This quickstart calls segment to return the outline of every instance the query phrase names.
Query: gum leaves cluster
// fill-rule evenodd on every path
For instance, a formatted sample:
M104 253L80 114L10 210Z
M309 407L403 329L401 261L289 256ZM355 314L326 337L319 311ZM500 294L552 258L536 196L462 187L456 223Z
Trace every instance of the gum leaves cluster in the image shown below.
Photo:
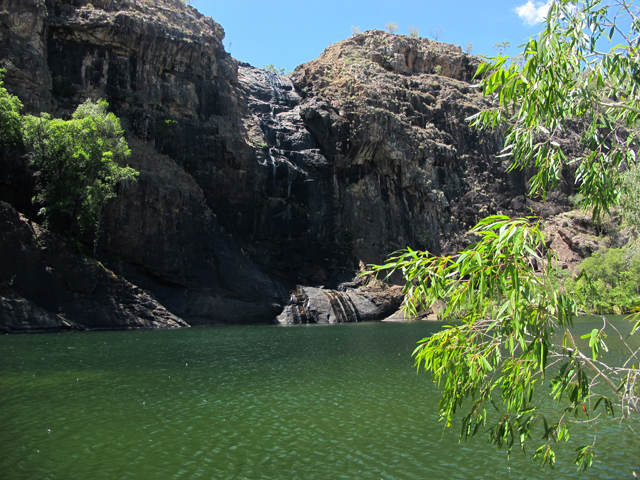
M591 209L596 218L618 202L624 189L622 172L635 167L638 142L636 129L640 112L640 57L637 50L640 33L640 21L637 8L622 1L610 5L599 1L581 2L564 0L551 3L544 31L526 44L518 62L508 64L508 57L496 57L495 62L483 63L477 72L484 94L495 98L495 107L484 110L468 119L478 128L495 128L507 125L503 155L512 159L511 169L531 170L530 195L544 197L549 190L558 184L563 171L570 167L575 170L575 182L582 195L582 207ZM563 148L568 132L582 130L581 153L569 160Z

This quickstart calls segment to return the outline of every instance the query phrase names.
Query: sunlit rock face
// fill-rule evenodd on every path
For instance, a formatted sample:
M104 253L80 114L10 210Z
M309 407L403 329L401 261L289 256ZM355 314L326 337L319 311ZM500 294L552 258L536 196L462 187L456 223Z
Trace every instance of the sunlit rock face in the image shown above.
M297 68L293 77L294 85L303 97L301 113L307 127L314 135L327 160L342 174L337 176L341 221L354 235L354 251L357 258L377 262L381 254L409 245L438 253L451 250L460 244L460 234L486 215L497 213L513 214L527 211L527 206L546 214L554 213L554 206L547 212L534 202L513 205L512 199L525 193L525 175L521 172L506 174L506 164L494 157L502 146L501 133L481 132L469 128L467 118L490 104L482 96L473 77L480 61L453 46L420 38L393 35L380 31L369 31L330 46L319 58Z
M506 164L494 157L502 146L500 133L479 132L469 128L467 118L489 104L481 95L473 78L479 62L456 47L427 40L369 31L328 47L319 58L297 68L291 79L244 65L239 66L239 81L247 96L248 104L265 138L253 140L262 144L264 152L262 163L265 170L272 169L274 180L265 184L267 188L265 204L273 209L278 204L282 211L271 211L265 218L287 218L287 235L296 241L286 250L297 251L301 240L304 245L331 246L332 251L346 254L336 263L353 270L357 261L379 262L390 252L408 245L436 252L449 251L462 243L461 234L485 215L501 212L507 214L523 213L532 208L545 216L555 212L555 206L545 207L525 199L525 173L506 174ZM316 262L325 271L335 272L340 267ZM327 275L314 278L317 283L332 283Z
M339 290L301 286L297 286L291 295L290 302L276 319L276 323L283 325L306 324L316 323L321 324L350 323L381 320L397 312L402 301L402 289L398 286L391 287L380 282L361 282L355 281L347 285L343 284L339 286Z
M464 241L461 235L478 219L491 213L554 212L524 198L525 175L505 173L505 165L494 157L501 147L500 133L479 133L469 128L465 119L486 104L472 80L478 61L450 45L375 31L362 33L329 47L319 58L298 67L291 78L260 70L234 60L223 48L224 31L220 25L177 0L0 0L0 51L8 90L21 98L26 112L68 117L86 98L105 98L123 123L132 152L129 164L141 172L137 183L122 184L118 196L104 211L97 256L106 267L147 292L173 314L193 324L272 322L290 301L290 292L298 285L333 287L352 278L364 264L380 262L392 251L409 246L439 252L451 250ZM34 211L27 212L34 184L24 159L15 153L3 152L0 197L37 221Z
M298 287L292 297L292 301L276 319L278 323L286 325L315 323L324 324L347 323L376 320L380 319L380 313L373 302L366 296L351 291L347 292L341 292L333 290L308 287Z

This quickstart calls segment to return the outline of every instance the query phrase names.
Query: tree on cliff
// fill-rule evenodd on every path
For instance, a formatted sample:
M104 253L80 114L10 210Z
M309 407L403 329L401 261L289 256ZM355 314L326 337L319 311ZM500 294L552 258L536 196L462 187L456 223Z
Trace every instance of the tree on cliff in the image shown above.
M606 322L581 338L574 336L574 317L585 309L581 299L559 290L553 276L554 253L546 249L538 218L515 219L495 215L480 222L473 230L479 240L457 255L439 257L407 248L373 270L401 270L405 277L405 308L410 315L443 299L449 303L442 317L460 321L423 340L414 353L417 367L430 371L441 392L440 415L449 426L454 415L462 411L461 438L467 439L488 427L489 443L509 449L537 442L533 458L554 466L556 442L566 441L575 422L596 423L611 415L637 420L640 415L640 377L638 347L629 347L621 335L630 360L622 364L607 363L605 337L614 326ZM583 197L582 206L591 210L596 220L617 203L625 188L622 171L636 168L637 136L635 129L640 111L640 15L627 0L618 0L607 5L595 0L557 0L551 4L542 32L524 46L522 65L508 63L501 55L478 69L484 94L495 97L494 107L478 113L470 121L479 128L506 127L504 155L512 158L512 169L531 169L530 194L543 197L559 180L564 165L575 163L575 180ZM569 162L562 148L563 136L575 120L582 124L582 156ZM596 434L591 440L577 449L576 464L585 468L593 463ZM558 408L552 409L535 388L546 383ZM600 49L611 40L615 45L607 51ZM637 332L640 322L634 323L632 333Z
M3 86L4 69L0 69L0 148L2 148L20 143L21 137L21 117L20 112L23 106L18 98L8 93Z
M116 187L122 180L135 180L138 174L133 168L124 165L130 151L124 137L119 119L112 113L107 112L108 102L87 100L76 109L70 120L52 119L45 113L39 117L25 116L23 122L25 143L30 153L31 163L37 170L39 189L34 201L42 206L40 212L48 227L68 235L73 236L93 230L96 236L103 206L108 200L116 196Z

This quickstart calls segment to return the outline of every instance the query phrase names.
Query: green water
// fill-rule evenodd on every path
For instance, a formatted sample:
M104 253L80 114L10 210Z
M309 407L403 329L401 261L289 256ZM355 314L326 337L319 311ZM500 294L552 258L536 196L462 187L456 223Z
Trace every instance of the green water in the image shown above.
M517 451L507 463L505 454L486 445L483 437L459 446L455 428L444 432L437 422L437 394L427 375L415 373L410 356L416 342L438 327L427 323L394 324L368 323L332 326L195 328L171 331L99 332L0 337L0 476L3 480L26 479L399 479L628 478L634 469L640 474L640 440L625 426L600 430L599 456L592 470L579 475L566 457L556 471L542 470Z

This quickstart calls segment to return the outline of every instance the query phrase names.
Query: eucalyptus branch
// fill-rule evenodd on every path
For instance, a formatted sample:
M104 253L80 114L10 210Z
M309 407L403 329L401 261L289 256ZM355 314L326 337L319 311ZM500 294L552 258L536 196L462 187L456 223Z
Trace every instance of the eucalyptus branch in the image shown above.
M613 391L617 395L619 395L618 387L603 373L592 363L590 359L581 352L577 346L572 334L570 330L566 330L567 335L570 340L573 347L573 352L579 356L590 369L597 373L597 375L601 377Z
M431 372L442 394L438 411L448 425L467 399L473 402L462 422L461 437L467 439L487 422L487 406L498 406L498 394L506 413L489 427L489 442L510 448L517 438L522 445L531 438L534 419L542 417L534 395L539 379L551 377L551 397L565 408L559 411L560 421L544 427L547 444L533 454L544 463L556 461L550 444L567 437L570 423L565 415L587 413L603 402L608 416L618 402L625 413L639 412L637 391L640 374L636 368L625 369L640 353L622 340L631 356L623 368L611 367L597 357L607 349L604 339L607 323L587 335L593 358L581 353L572 335L573 318L586 309L580 298L563 291L554 291L551 275L552 255L545 253L545 239L536 221L495 216L482 220L471 230L481 239L454 256L437 257L408 249L395 253L379 270L402 271L405 277L405 308L411 313L440 299L448 302L443 318L454 318L462 322L422 340L414 352L416 366ZM468 119L474 127L494 130L507 123L504 148L498 157L510 157L510 169L533 168L529 191L543 195L559 178L564 165L577 164L575 183L581 186L585 205L592 209L594 218L613 207L618 198L620 166L636 152L627 153L627 143L635 141L620 124L636 120L640 110L635 92L640 86L636 78L625 71L636 62L625 55L625 47L615 47L610 52L588 51L600 37L616 32L629 43L636 33L635 25L627 35L620 30L622 19L635 14L626 0L605 6L571 0L552 1L544 31L529 41L523 54L524 65L518 69L508 66L503 57L481 65L477 72L484 95L493 97L495 103ZM585 125L582 137L584 151L579 158L566 158L558 138L568 120L576 119ZM585 468L593 463L596 435L591 444L580 448L575 462ZM616 394L613 401L597 392L605 385ZM597 424L606 414L600 413L582 423ZM556 333L566 334L561 346L553 339ZM594 73L583 74L587 67Z
M573 420L573 423L580 424L587 424L596 423L597 419L598 421L602 415L602 413L600 413L595 416L596 417L585 419L587 420Z
M629 351L630 355L630 356L625 363L624 366L628 365L628 364L631 360L635 358L636 360L640 361L640 359L636 356L640 352L640 348L635 351L630 347L623 337L619 330L612 324L609 325L615 330L619 337L619 339L627 349Z
M626 368L631 360L634 358L637 360L638 360L638 354L640 354L640 348L639 348L633 352L629 359L627 359L627 360L623 366L624 367Z
M631 111L635 113L640 113L640 108L638 108L622 103L619 102L615 103L609 103L601 101L595 101L598 105L610 108L617 109L626 110Z
M619 28L619 26L618 22L614 22L613 28L624 38L628 45L629 44L630 46L630 41L626 34Z

